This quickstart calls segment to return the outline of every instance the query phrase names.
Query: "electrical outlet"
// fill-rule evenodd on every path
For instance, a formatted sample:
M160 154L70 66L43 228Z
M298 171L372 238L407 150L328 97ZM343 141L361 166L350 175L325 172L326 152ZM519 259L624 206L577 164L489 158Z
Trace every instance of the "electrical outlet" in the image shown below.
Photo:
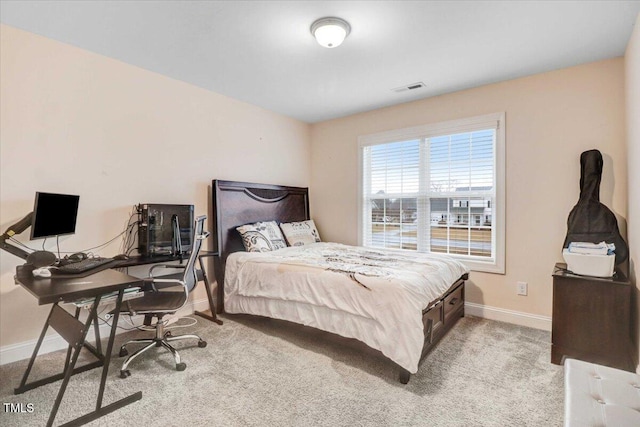
M517 281L517 294L519 295L526 296L528 293L528 286L527 282L523 282L519 281L518 283Z

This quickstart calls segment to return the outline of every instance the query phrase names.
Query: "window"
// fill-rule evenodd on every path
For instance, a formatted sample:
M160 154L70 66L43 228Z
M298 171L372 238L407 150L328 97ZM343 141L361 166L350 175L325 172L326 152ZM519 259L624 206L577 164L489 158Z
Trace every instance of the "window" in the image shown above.
M448 254L464 261L472 270L504 273L504 231L505 221L504 172L504 113L489 115L359 137L360 167L360 212L359 235L360 244L366 246Z

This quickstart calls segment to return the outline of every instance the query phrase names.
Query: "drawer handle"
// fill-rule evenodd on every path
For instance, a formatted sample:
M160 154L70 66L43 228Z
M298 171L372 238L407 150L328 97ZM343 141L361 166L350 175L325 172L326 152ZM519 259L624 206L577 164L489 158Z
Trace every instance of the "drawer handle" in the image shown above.
M451 305L455 305L457 303L458 299L459 298L454 298L450 300L449 304Z

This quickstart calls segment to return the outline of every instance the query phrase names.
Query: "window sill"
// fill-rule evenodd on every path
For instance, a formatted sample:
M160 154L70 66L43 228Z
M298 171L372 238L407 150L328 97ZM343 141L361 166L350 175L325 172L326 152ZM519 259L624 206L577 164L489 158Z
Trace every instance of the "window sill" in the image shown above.
M505 270L504 263L489 262L481 261L477 261L471 260L464 258L459 258L454 256L453 258L455 258L467 266L471 271L487 273L505 275Z

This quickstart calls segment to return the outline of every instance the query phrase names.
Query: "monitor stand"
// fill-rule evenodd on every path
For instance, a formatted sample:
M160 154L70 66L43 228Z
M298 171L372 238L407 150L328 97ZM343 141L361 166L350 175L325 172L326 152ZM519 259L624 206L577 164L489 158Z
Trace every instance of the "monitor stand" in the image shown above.
M19 235L31 226L33 211L26 215L26 216L16 223L10 226L0 237L0 248L18 257L26 260L30 254L22 249L9 243L11 238L15 235Z

